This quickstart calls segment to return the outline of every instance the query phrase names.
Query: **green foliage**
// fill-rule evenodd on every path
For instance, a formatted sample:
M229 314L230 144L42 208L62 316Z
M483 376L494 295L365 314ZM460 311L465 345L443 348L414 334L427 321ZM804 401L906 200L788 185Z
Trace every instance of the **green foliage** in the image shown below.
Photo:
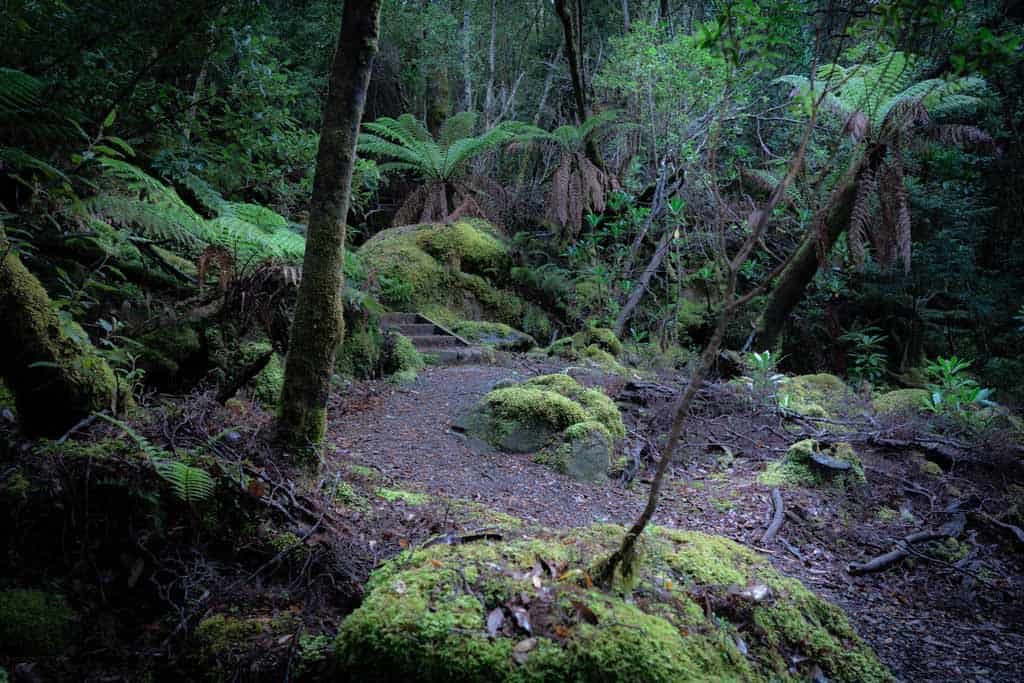
M926 365L925 370L931 381L928 385L929 394L922 407L935 414L951 414L957 417L966 418L970 412L983 407L991 407L996 404L988 398L994 393L991 389L981 387L966 371L972 365L970 361L953 356L948 358L940 357Z
M73 622L75 615L62 596L37 590L10 589L0 591L0 640L3 644L4 654L10 656L49 657L63 655L72 634Z
M504 122L478 135L472 135L478 118L474 112L461 112L446 120L435 139L424 123L408 113L397 118L385 117L363 124L358 144L359 153L392 159L377 166L381 174L405 172L415 174L424 185L408 197L395 216L394 225L403 225L414 222L448 222L450 214L486 217L486 213L479 203L481 193L493 192L494 186L482 178L471 175L470 162L484 153L512 140L523 129L520 123ZM448 192L455 193L456 207L449 207ZM481 184L488 185L487 189L480 189Z
M205 470L191 466L177 459L169 452L151 442L145 437L134 430L126 423L103 414L98 414L99 417L118 427L134 440L159 476L169 483L175 496L180 500L191 505L196 505L210 498L216 490L216 482Z
M840 340L852 344L849 353L850 366L848 370L848 375L858 386L865 382L873 386L880 385L885 375L887 360L887 356L883 349L887 337L882 334L876 334L882 330L873 326L867 326L855 331L852 330L841 336Z
M741 379L749 389L751 400L757 404L770 404L778 401L778 387L785 376L777 372L777 367L782 359L772 354L769 349L762 352L749 352L743 355L742 360L745 374Z

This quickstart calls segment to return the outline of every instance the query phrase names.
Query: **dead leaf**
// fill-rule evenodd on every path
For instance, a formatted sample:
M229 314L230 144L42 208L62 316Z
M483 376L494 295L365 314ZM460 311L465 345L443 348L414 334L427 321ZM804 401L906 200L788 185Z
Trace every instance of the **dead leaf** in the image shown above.
M513 659L520 665L524 664L528 658L530 652L537 647L538 640L534 636L521 641L514 646L512 653Z
M532 579L532 582L535 588L540 589L542 585L542 580L539 575L534 575Z
M431 561L432 566L436 568L440 568L444 566L443 563L435 558L432 558Z
M564 626L560 625L556 625L554 629L556 636L563 638L567 638L570 634L570 630Z
M399 539L398 543L401 548L405 549L409 547L409 542L408 540L403 538L404 539Z
M572 602L573 607L576 611L578 616L581 620L593 625L598 624L598 617L588 606L581 602L577 601Z
M501 607L497 607L488 614L486 625L489 636L493 638L496 637L504 622L504 613Z
M589 575L585 574L583 575L584 583L586 588L589 589L593 588L593 582Z
M393 585L393 589L397 594L401 595L405 594L407 590L406 586L402 580L396 580Z

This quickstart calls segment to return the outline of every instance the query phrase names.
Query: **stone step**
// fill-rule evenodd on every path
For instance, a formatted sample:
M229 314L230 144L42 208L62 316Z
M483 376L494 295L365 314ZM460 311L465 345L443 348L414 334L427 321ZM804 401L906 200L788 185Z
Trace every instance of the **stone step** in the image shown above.
M412 337L428 335L441 334L437 327L431 323L405 323L401 324L387 324L383 326L398 332L408 337Z
M480 362L484 357L484 353L482 349L478 347L435 347L419 349L424 355L428 354L436 358L437 362L443 365L449 365L466 364Z
M417 349L432 347L466 347L465 342L459 338L451 335L437 334L431 334L429 335L419 335L410 337L413 344Z
M415 313L386 313L381 316L381 324L387 326L405 324L414 324L422 322L423 320L419 314Z

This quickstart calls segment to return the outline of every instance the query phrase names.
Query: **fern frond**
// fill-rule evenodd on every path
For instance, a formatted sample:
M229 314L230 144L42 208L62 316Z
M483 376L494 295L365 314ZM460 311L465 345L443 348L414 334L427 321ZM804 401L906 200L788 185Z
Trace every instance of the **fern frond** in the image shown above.
M871 207L871 200L876 191L876 174L874 168L866 167L861 173L857 180L858 184L854 203L851 213L850 222L847 232L847 242L852 259L857 268L863 268L865 257L865 244L873 219Z
M149 441L146 437L137 432L125 422L101 413L96 413L98 417L116 426L135 441L140 450L150 463L157 475L169 483L176 497L193 506L211 497L216 490L216 482L205 470L174 460L172 454Z
M152 461L154 469L159 476L170 484L175 496L179 499L191 505L196 505L208 499L214 494L216 487L216 482L205 470L185 464L179 461L167 459L156 459Z
M438 143L443 148L449 147L458 140L472 136L474 130L479 116L475 112L469 111L465 111L456 114L447 119L442 125L438 135Z

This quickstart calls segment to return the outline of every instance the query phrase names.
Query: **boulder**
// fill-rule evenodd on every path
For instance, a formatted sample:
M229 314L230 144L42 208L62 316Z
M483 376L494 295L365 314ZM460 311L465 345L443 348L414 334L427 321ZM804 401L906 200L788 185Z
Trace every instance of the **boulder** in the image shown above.
M618 526L598 525L554 535L515 535L515 541L483 540L454 545L438 544L405 552L372 573L363 604L342 623L329 657L340 679L374 681L415 680L429 682L467 681L510 682L541 681L777 681L826 680L838 682L880 683L896 680L853 629L842 611L810 592L799 581L781 576L764 558L727 538L654 527L640 538L631 587L621 586L611 593L596 589L589 579L594 563L614 551L626 530Z

